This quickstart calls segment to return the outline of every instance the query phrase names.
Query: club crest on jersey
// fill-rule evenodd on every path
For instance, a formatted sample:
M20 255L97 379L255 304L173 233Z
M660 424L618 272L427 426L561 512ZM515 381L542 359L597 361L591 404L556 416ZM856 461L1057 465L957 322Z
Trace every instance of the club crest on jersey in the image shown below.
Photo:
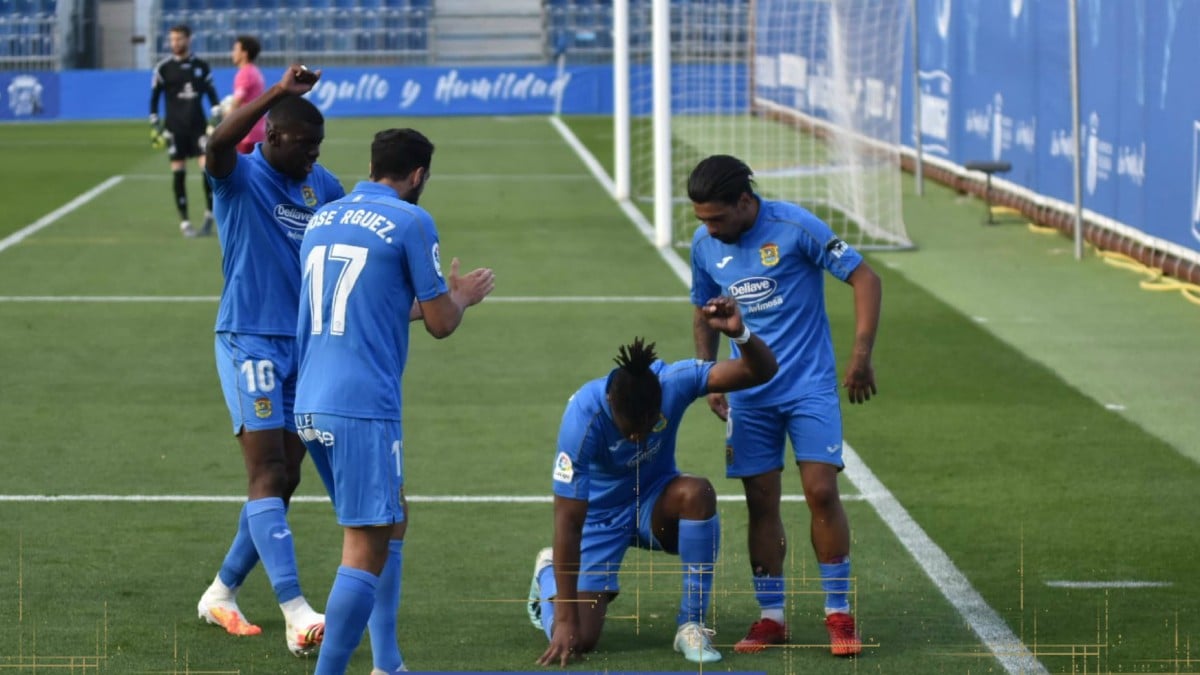
M664 415L660 412L659 418L658 420L652 429L652 433L656 433L660 432L666 428L668 422Z
M570 483L573 478L573 465L569 456L564 452L560 452L556 460L553 475L553 479L558 482L565 483Z
M301 189L303 200L306 205L310 207L315 207L318 202L315 192L311 186L303 185Z
M762 264L769 267L777 265L780 261L779 254L779 249L777 245L773 243L769 243L763 245L760 249L760 256Z
M254 402L254 408L256 416L261 419L266 419L272 416L272 407L271 400L266 397L259 397Z

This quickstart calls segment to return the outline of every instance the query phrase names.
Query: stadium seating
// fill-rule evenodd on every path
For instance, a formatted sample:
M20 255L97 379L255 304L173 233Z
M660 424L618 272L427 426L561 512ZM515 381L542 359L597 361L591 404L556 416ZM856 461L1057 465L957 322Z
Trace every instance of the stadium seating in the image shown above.
M58 62L58 33L56 13L57 7L55 0L0 0L0 69L16 68L38 70L55 68Z
M241 33L257 36L264 49L258 60L261 65L278 65L299 59L331 65L342 63L423 63L430 59L433 0L160 0L157 46L160 55L168 52L167 33L171 25L188 24L193 30L193 49L197 54L215 64L226 60L234 38ZM43 0L0 0L6 2Z

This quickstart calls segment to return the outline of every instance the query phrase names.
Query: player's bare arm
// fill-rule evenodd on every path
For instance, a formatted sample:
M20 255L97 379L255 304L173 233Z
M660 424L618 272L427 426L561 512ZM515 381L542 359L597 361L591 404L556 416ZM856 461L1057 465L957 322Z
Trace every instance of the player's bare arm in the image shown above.
M449 336L460 324L467 308L479 303L495 289L495 273L489 268L479 268L463 276L459 275L460 260L455 258L451 260L450 272L447 282L449 290L429 301L419 303L420 307L410 312L410 317L419 312L429 333L439 339Z
M579 657L578 644L579 631L578 590L578 575L580 567L582 533L587 511L587 501L567 498L555 495L554 500L554 538L553 549L554 571L557 588L554 616L555 620L549 645L537 661L538 665L566 667L571 659Z
M703 307L696 307L694 311L693 324L693 332L696 358L707 361L715 361L717 356L720 332L709 325L707 316ZM724 395L720 393L710 393L707 397L707 401L710 408L722 421L726 420L728 415L728 404Z
M207 172L217 178L223 178L232 173L238 159L237 144L253 127L256 122L276 103L287 96L299 96L309 92L320 78L321 70L311 71L300 65L291 65L284 73L280 81L270 87L258 98L232 111L215 129L207 144L205 155Z
M877 392L871 357L879 321L882 291L880 278L867 263L863 260L846 281L853 289L855 312L855 339L851 355L843 381L843 385L846 389L849 402L853 404L864 403Z
M743 321L736 301L728 297L719 297L710 300L699 310L705 317L709 327L735 340L746 340L739 343L740 356L736 359L727 360L716 363L709 373L707 385L710 393L719 393L743 389L767 382L778 371L778 364L772 351L758 336L750 334Z

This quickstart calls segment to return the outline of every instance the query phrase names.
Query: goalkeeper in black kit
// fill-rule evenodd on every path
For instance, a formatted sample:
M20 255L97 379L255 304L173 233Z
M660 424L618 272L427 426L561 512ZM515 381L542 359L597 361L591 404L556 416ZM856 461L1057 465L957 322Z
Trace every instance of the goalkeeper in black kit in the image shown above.
M219 105L219 97L214 86L211 71L207 62L194 56L191 51L191 29L185 25L177 25L169 29L169 43L172 54L154 67L149 119L152 127L152 146L159 148L165 147L168 151L173 178L174 199L181 219L180 230L185 238L212 234L214 223L212 212L212 190L210 185L204 180L205 209L202 227L198 231L190 225L186 187L186 160L195 157L202 172L205 164L204 153L207 140L206 130L207 122L202 97L206 95L214 108ZM165 114L161 119L158 113L160 98L165 98Z

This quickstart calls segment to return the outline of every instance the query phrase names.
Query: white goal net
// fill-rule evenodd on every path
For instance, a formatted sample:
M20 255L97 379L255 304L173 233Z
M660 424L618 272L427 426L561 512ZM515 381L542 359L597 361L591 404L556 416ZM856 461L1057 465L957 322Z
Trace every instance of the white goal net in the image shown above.
M629 198L647 214L670 243L687 246L696 225L686 193L686 179L697 162L710 154L734 154L751 165L761 195L798 202L826 220L846 241L862 249L911 247L902 219L899 152L900 132L900 82L910 0L629 0ZM669 49L663 49L664 30L652 31L656 2L669 3L669 33ZM656 91L666 91L662 71L669 72L670 107L655 106ZM653 207L670 194L670 223L661 223L666 212ZM660 59L669 58L669 69L654 70L655 51ZM668 124L670 143L663 139Z

